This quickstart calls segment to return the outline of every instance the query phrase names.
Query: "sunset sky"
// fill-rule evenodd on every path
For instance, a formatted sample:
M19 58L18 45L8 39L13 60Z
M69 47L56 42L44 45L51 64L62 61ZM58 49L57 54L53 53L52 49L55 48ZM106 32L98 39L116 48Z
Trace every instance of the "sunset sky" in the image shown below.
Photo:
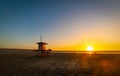
M120 50L120 0L83 0L77 1L79 0L65 0L47 0L0 0L0 48L18 48L33 49L37 49L37 45L36 42L40 41L40 37L42 34L43 40L49 44L46 48L50 48L54 50L86 50L87 45L88 46L92 46L95 50Z

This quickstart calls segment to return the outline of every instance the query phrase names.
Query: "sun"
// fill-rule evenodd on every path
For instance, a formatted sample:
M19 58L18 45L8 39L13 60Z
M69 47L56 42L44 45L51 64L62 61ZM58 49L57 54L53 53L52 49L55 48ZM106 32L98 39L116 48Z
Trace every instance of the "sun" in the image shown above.
M94 51L93 47L91 46L89 46L85 49L88 51Z

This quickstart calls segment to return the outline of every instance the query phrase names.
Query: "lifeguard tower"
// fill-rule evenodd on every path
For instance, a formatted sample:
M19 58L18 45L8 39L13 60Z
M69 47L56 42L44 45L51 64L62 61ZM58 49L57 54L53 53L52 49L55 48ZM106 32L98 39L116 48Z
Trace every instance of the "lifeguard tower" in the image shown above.
M42 41L42 35L40 38L41 41L36 43L37 45L38 43L38 50L35 52L37 52L37 56L48 55L50 53L51 49L47 50L46 49L46 45L47 45L49 44Z

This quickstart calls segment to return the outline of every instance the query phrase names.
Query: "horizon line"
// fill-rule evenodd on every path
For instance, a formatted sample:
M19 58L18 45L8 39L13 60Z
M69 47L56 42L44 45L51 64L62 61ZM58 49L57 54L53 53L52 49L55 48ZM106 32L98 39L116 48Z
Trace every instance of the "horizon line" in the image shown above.
M65 52L90 52L86 50L72 50L74 49L70 50L62 50L58 49L60 50L51 50L54 51L58 52L56 51L60 52L58 51ZM0 48L0 50L30 50L33 51L38 49L28 49L16 48ZM93 52L120 52L120 50L93 50L95 51L90 51Z

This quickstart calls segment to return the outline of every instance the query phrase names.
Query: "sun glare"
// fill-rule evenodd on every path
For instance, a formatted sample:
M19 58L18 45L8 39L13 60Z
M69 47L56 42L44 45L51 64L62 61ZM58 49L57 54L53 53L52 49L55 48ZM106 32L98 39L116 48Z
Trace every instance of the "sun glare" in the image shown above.
M94 50L92 46L88 46L86 50L89 51L93 51Z

